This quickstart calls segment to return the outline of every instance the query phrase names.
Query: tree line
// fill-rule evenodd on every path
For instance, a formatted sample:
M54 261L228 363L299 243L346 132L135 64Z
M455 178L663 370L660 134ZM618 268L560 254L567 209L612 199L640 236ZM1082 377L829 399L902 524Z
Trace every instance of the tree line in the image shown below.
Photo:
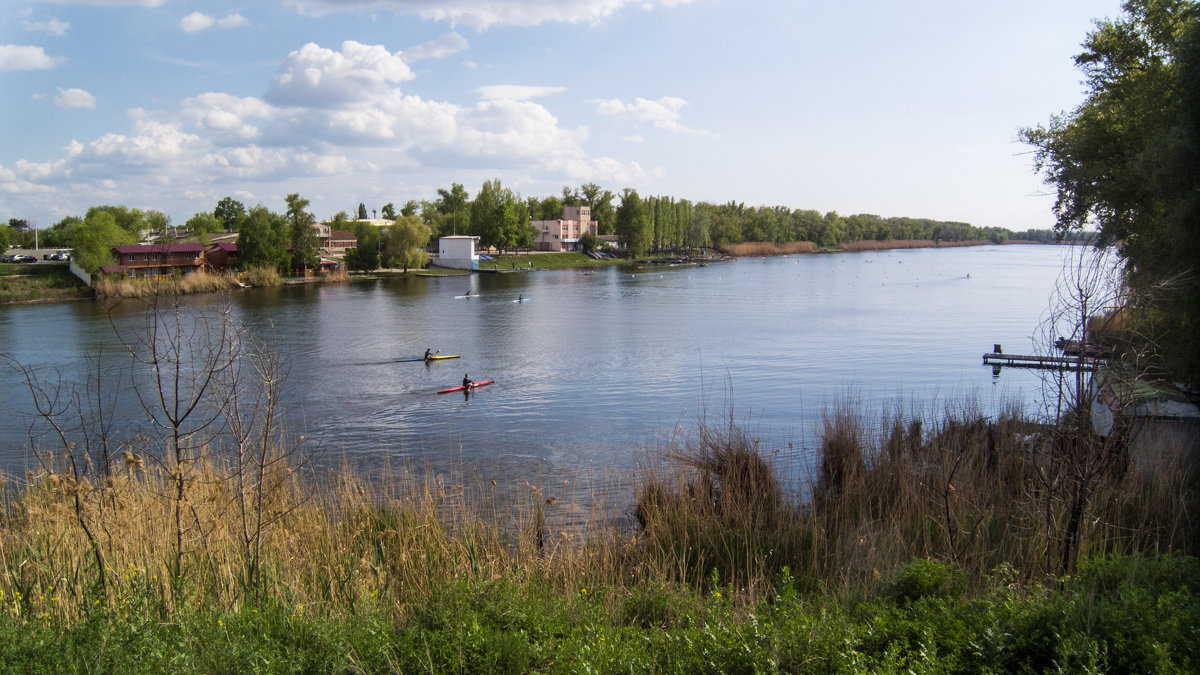
M391 201L370 213L392 222L381 229L368 220L367 206L361 202L351 212L340 211L327 221L332 229L350 230L358 240L358 248L347 252L346 263L351 269L369 271L382 266L419 267L427 262L422 250L434 236L477 235L481 248L503 251L532 248L539 232L532 221L560 219L565 207L588 206L599 235L615 235L619 244L634 256L747 242L781 243L804 240L826 248L863 240L930 240L936 242L987 241L1000 244L1011 238L1047 242L1059 240L1071 233L1029 229L1018 237L1003 227L975 227L963 222L866 214L848 215L782 206L750 206L734 201L723 204L696 202L667 195L642 197L634 188L624 188L619 196L595 183L563 187L560 195L523 197L496 179L485 180L474 197L459 182L437 190L436 199L406 201L398 210ZM284 273L317 266L317 244L311 228L318 221L308 209L309 201L294 193L287 196L284 213L276 213L261 204L250 208L231 197L222 198L211 211L196 213L180 228L171 227L170 218L159 211L106 205L91 207L83 218L69 216L39 233L42 246L76 248L76 259L91 269L106 263L111 246L139 241L151 231L164 238L184 237L203 242L214 232L237 232L243 264L270 266ZM33 241L26 222L14 220L0 230L0 243ZM584 237L585 249L600 245L599 239Z

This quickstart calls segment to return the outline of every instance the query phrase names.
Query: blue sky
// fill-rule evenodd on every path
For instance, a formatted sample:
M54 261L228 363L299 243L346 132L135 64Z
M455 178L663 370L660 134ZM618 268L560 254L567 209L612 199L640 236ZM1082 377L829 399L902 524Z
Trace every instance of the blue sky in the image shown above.
M101 203L162 210L179 224L226 196L282 211L286 193L300 192L317 216L435 197L437 189L458 181L473 195L484 180L496 178L521 195L544 197L584 183L703 201L955 220L1014 229L1053 226L1050 191L1032 171L1028 149L1016 141L1018 130L1078 105L1085 91L1072 61L1094 20L1118 15L1116 0L1014 0L1006 3L731 0L17 0L0 6L0 218L30 218L42 228Z

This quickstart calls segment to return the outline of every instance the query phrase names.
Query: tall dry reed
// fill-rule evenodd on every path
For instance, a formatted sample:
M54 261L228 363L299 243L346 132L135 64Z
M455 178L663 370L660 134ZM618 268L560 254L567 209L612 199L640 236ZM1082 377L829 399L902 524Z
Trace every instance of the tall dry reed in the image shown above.
M811 253L815 251L816 247L812 242L804 241L796 241L777 244L769 242L749 242L725 244L720 247L725 254L737 257L772 256L777 255Z
M124 466L107 477L92 471L80 478L64 464L68 453L43 454L17 494L6 494L0 538L0 590L5 611L49 613L69 622L88 614L98 601L116 607L139 597L161 598L165 607L202 603L237 609L268 598L336 616L370 604L402 617L455 579L483 582L501 578L562 589L609 587L615 598L645 583L731 584L751 595L766 593L786 566L801 588L860 588L919 557L954 562L976 579L1005 564L1027 581L1058 573L1067 520L1064 478L1072 460L1051 429L1007 414L994 422L966 414L930 422L899 415L885 416L883 425L867 425L860 410L845 406L831 411L822 426L820 457L810 478L791 477L742 425L701 423L693 441L671 447L639 468L631 504L594 500L565 517L587 485L546 486L536 477L486 481L467 469L454 476L401 467L371 481L346 468L319 479L291 462L265 462L263 478L252 484L218 453L207 453L189 467L184 488L185 523L181 577L172 578L178 542L174 531L176 471L140 450L126 448ZM1094 487L1083 523L1082 555L1152 551L1195 551L1194 476L1165 457L1158 466L1119 471ZM261 575L251 578L242 499L253 484L261 487ZM109 582L98 589L100 558ZM95 534L96 556L83 525ZM633 514L632 526L614 515Z

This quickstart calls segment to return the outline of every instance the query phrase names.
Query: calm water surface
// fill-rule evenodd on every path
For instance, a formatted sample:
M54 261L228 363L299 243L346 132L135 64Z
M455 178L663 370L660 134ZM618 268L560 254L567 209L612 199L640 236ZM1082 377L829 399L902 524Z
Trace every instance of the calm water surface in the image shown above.
M1007 246L748 259L705 266L653 266L480 275L250 290L233 295L232 310L252 333L269 340L288 361L287 424L330 464L346 461L368 473L390 467L460 467L502 478L558 478L630 468L650 449L689 436L702 416L715 424L732 415L785 460L802 467L811 457L814 432L823 410L848 397L860 402L875 420L888 411L929 413L969 402L990 415L1017 400L1028 407L1040 388L1036 373L1008 368L996 379L980 358L996 342L1011 352L1028 352L1068 249L1055 247ZM118 350L112 327L131 331L142 318L134 302L112 308L85 303L0 307L0 350L49 376L59 373L70 383L85 378L87 353ZM30 465L29 399L18 373L0 365L0 469L15 473ZM468 396L434 392L459 383L464 374L497 382ZM421 355L427 346L463 358L433 363L396 363L395 359ZM145 416L128 403L117 410L123 433L133 433ZM217 297L185 299L191 305L213 307ZM469 289L480 297L455 299Z

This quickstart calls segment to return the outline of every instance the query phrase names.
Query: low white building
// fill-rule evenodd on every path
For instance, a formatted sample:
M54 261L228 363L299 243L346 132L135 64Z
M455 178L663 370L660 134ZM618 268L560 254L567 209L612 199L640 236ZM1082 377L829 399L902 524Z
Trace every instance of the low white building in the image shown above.
M475 245L480 237L474 236L459 235L440 237L438 241L438 257L432 260L431 264L441 268L475 270L478 266L478 256L475 252Z

